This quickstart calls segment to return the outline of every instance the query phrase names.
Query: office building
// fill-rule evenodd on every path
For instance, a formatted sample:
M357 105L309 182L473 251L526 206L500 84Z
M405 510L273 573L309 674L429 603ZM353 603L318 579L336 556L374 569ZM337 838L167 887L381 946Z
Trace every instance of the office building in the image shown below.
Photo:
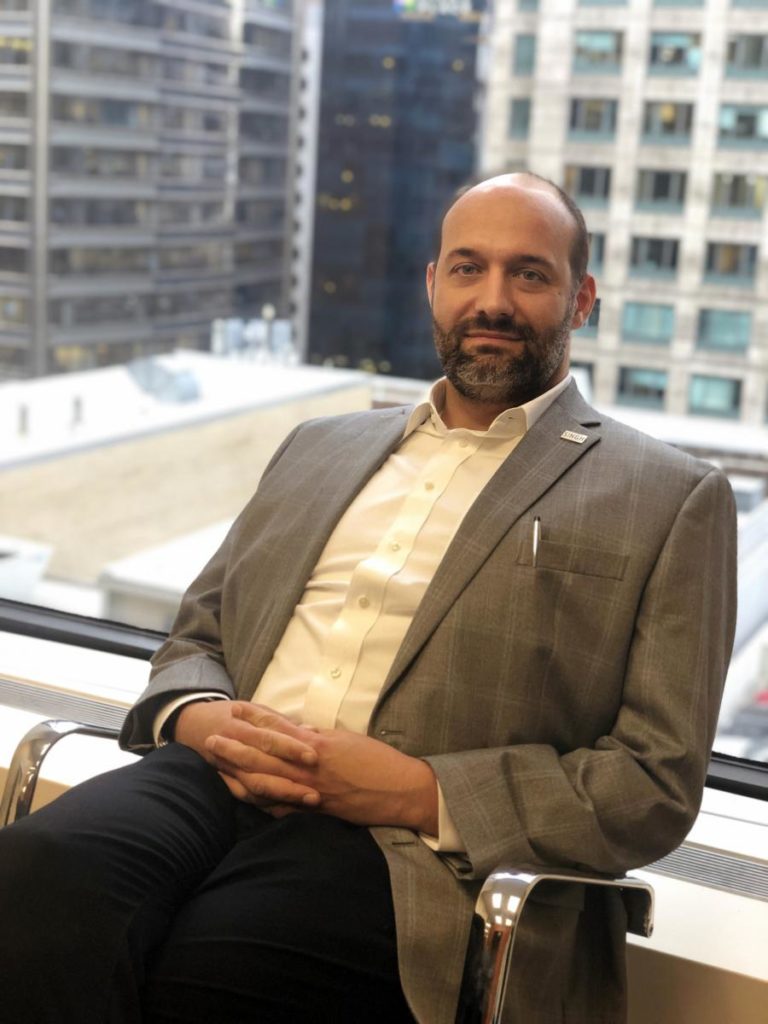
M0 13L0 377L11 378L106 365L181 348L208 348L211 320L223 316L255 316L267 302L282 316L285 308L285 254L291 78L294 39L292 0L6 0Z
M765 208L768 179L768 4L763 0L634 0L610 2L591 0L497 0L488 39L488 77L481 152L483 169L526 166L560 183L583 208L592 237L592 267L599 283L600 319L574 335L573 359L591 370L595 401L762 424L768 419L768 219Z
M473 173L476 136L476 59L481 3L412 3L389 0L326 0L323 30L313 256L308 341L304 346L310 360L424 378L438 373L431 340L431 325L423 285L425 265L431 256L441 210L454 190Z

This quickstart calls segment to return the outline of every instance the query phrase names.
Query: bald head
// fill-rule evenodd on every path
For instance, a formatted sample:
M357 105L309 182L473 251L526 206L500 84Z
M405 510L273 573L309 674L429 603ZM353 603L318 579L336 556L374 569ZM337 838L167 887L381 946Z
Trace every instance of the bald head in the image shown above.
M461 213L470 212L465 208L487 196L501 197L508 196L511 204L523 198L534 203L544 215L562 221L563 229L570 233L569 259L573 287L577 288L587 272L589 253L589 242L587 228L582 213L570 197L552 181L528 171L501 174L464 186L458 190L444 214L437 254L440 250L443 230L452 213L461 205Z

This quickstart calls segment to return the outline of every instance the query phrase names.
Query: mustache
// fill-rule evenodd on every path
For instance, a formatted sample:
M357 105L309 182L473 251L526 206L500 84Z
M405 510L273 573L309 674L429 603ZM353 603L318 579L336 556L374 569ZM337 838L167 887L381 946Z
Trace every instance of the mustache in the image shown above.
M529 325L519 323L511 315L503 314L492 318L480 312L478 315L458 322L455 326L453 333L456 339L460 340L472 332L479 331L485 331L507 337L511 340L521 340L533 343L536 339L536 335Z

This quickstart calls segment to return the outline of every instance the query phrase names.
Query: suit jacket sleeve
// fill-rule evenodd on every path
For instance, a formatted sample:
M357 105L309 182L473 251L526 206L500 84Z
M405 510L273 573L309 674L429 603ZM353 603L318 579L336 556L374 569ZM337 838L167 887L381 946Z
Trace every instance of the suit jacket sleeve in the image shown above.
M426 757L436 773L453 820L465 842L467 857L453 859L454 870L468 878L482 878L502 862L571 866L615 874L659 858L681 842L698 812L735 628L735 511L730 487L720 471L712 470L701 479L682 505L641 596L626 666L622 705L612 730L590 748L563 752L544 744L522 744L504 748L471 750Z
M236 698L236 688L228 672L221 632L221 612L222 590L230 559L238 549L242 533L247 524L250 505L258 496L258 492L236 520L223 543L182 598L181 605L169 637L152 658L152 668L148 686L126 717L119 739L120 746L136 753L145 753L155 748L153 726L157 712L173 698L202 691L217 692L231 699ZM264 471L263 478L272 470L298 431L296 427L277 450Z

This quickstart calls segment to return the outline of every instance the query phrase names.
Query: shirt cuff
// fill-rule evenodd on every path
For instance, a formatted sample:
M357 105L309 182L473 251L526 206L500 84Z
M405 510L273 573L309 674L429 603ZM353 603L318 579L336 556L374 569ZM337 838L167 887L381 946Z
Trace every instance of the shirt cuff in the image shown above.
M431 850L441 853L466 853L465 845L455 825L445 802L441 788L438 781L438 836L434 837L420 832L419 837Z
M171 700L157 712L153 721L153 740L157 748L167 745L168 739L162 735L162 729L173 713L186 704L195 702L217 700L229 700L227 696L217 691L200 691L192 693L188 693L180 697Z

